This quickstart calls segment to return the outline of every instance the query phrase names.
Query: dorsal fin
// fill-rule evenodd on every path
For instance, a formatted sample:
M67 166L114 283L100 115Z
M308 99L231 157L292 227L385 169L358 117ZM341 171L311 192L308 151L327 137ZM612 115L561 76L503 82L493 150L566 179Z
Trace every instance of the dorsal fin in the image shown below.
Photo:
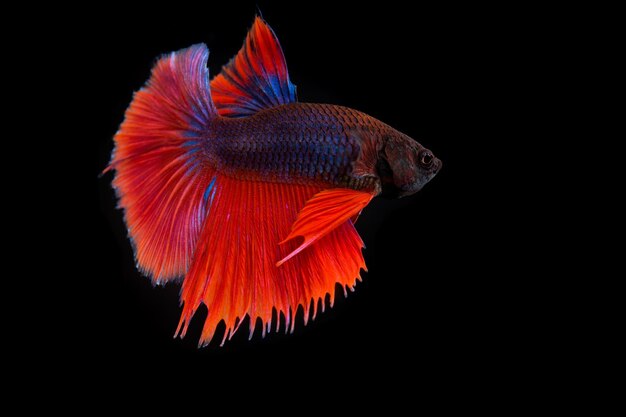
M297 101L296 96L296 87L290 82L286 63L282 49L278 40L272 29L261 17L257 16L240 51L222 70L211 82L212 97L220 115L228 117L242 117L249 116L261 110Z

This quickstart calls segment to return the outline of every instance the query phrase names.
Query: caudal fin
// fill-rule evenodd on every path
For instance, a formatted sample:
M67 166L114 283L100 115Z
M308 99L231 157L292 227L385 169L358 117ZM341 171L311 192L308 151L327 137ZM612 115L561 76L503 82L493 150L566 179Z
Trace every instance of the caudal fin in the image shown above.
M113 183L119 198L119 206L125 210L125 219L129 234L133 242L138 267L157 283L183 276L189 268L206 213L207 199L214 181L214 170L199 158L201 151L200 137L217 113L211 98L207 62L209 51L203 43L162 57L155 65L145 86L136 93L125 115L125 119L114 138L115 146L110 167L116 171Z

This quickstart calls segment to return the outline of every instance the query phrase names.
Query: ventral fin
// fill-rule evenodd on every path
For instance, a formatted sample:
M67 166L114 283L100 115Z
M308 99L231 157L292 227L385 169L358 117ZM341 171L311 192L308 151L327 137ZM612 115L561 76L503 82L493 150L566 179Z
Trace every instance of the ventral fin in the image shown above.
M212 97L220 115L228 117L242 117L249 116L261 110L285 104L296 102L296 88L289 79L286 61L280 44L272 29L261 17L257 16L240 51L222 70L211 82Z
M285 243L298 236L302 236L304 240L299 246L275 265L279 266L299 253L310 245L350 219L356 218L361 211L373 198L373 194L350 189L338 188L321 191L311 198L302 209L293 225L289 234L280 244Z

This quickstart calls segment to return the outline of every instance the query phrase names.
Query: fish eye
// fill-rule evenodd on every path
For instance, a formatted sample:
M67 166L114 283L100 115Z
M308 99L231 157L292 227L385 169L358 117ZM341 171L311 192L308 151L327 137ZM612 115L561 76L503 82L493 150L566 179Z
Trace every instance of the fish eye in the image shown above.
M423 152L420 157L420 161L421 165L426 166L426 167L432 164L434 157L432 153L428 151L424 152Z

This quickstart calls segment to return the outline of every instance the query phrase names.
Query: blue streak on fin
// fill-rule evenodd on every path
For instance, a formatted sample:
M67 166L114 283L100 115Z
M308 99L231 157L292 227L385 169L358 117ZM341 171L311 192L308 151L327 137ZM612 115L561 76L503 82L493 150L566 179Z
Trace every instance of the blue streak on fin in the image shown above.
M217 176L214 176L208 186L204 193L203 199L205 203L207 201L216 181ZM212 194L211 197L211 201L212 203L213 196Z

